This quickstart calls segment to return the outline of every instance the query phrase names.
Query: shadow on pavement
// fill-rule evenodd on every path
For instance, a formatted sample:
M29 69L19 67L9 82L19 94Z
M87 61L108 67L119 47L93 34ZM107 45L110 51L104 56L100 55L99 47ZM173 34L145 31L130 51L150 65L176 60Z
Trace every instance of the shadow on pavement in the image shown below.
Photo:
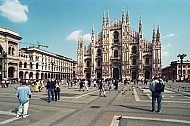
M16 108L11 111L11 112L16 114L18 110L18 108Z
M149 112L151 112L151 110L138 107L130 106L123 105L119 105L119 106L124 107L130 109L141 110Z

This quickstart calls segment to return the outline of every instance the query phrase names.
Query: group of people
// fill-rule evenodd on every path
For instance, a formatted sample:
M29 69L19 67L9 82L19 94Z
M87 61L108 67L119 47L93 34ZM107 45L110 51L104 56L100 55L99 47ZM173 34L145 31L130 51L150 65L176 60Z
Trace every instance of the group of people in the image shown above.
M27 86L27 84L26 80L22 80L22 85L17 88L16 95L18 98L20 105L18 109L16 117L18 118L22 116L24 118L28 116L28 112L27 114L29 103L29 99L30 99L32 94L29 86ZM155 76L149 86L149 88L152 93L152 112L156 112L156 106L156 99L158 103L157 107L157 112L159 113L161 112L162 104L162 91L158 91L157 88L158 83L160 83L164 84L163 80L160 77L156 76ZM48 103L55 100L55 101L60 100L60 84L58 80L51 79L49 78L47 82L46 90L48 94L48 99L47 101ZM108 85L108 89L110 92L114 84L115 85L115 89L118 90L118 80L114 79L110 79L106 80L106 81L102 79L98 80L94 80L94 86L96 86L99 90L99 96L102 96L106 97L106 91L105 93L106 84ZM88 86L87 86L89 82L86 80L79 80L80 86L80 90L85 86L87 87L86 89L88 90Z
M48 103L52 101L54 101L54 95L55 97L55 101L60 100L60 90L61 92L60 88L60 84L58 80L56 80L49 78L47 83L46 90L48 93Z
M79 80L79 84L80 88L79 86L79 91L83 90L84 92L85 88L88 92L89 81L86 79L82 79L84 80Z
M1 82L1 87L4 88L6 87L7 88L11 85L16 83L16 80L7 79L3 79Z
M32 94L31 92L31 88L26 81L27 80L22 80L20 86L17 88L16 95L18 97L19 103L20 104L17 112L16 118L22 117L25 118L28 116L29 98L30 99ZM60 100L60 85L58 80L51 79L49 78L47 83L46 90L48 93L48 102L47 100L48 104L50 101L54 101L55 98L55 101Z

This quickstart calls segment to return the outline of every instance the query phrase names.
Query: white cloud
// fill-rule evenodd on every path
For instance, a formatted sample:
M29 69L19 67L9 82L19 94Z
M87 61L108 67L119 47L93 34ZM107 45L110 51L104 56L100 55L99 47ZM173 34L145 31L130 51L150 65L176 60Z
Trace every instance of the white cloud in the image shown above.
M74 31L69 35L67 36L66 40L73 40L77 41L80 34L81 35L82 34L82 30L76 30L78 31ZM82 35L83 36L85 41L90 41L91 39L91 34L89 33Z
M69 36L67 36L66 40L76 40L77 42L78 38L78 37L82 31L80 30L72 32Z
M162 49L166 49L172 46L170 43L166 45L162 45Z
M162 51L162 55L163 57L167 57L171 54L167 51Z
M3 0L3 4L0 7L0 15L6 18L12 22L17 23L22 23L28 21L28 18L26 12L29 12L28 7L29 6L25 5L19 4L21 3L17 0Z
M91 41L91 34L89 33L84 35L84 40L89 41Z
M161 38L169 38L175 36L174 32L173 34L172 32L171 34L165 35Z
M168 47L169 49L172 45L170 43L166 45L162 45L162 57L169 57L170 56L170 52L168 51Z

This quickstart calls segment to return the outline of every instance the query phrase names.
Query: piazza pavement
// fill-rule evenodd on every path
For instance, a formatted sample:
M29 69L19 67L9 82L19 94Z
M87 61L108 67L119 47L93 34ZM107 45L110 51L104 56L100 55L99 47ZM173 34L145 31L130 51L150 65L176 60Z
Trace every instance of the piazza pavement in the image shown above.
M135 85L132 82L128 85L124 85L123 83L119 83L119 87L118 91L113 90L111 91L106 91L107 97L99 97L99 92L96 87L92 87L93 83L90 88L89 86L89 91L79 91L78 87L69 87L61 84L61 98L58 102L53 101L47 104L47 94L45 88L40 92L32 92L32 97L30 100L30 104L28 112L30 117L24 118L16 118L16 112L19 105L18 100L15 94L18 84L14 84L7 88L0 88L0 125L9 126L190 126L190 83L181 83L177 82L173 83L170 81L165 83L166 87L163 97L162 112L160 113L156 113L151 112L151 93L148 88L149 85L145 85L140 83ZM33 91L35 87L31 87Z

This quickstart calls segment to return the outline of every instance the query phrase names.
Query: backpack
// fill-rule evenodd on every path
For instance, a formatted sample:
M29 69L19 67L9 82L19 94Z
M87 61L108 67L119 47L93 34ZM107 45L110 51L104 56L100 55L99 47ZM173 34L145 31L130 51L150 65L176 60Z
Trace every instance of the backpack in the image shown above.
M160 92L164 92L165 85L161 82L163 81L158 80L160 81L156 84L155 91Z

